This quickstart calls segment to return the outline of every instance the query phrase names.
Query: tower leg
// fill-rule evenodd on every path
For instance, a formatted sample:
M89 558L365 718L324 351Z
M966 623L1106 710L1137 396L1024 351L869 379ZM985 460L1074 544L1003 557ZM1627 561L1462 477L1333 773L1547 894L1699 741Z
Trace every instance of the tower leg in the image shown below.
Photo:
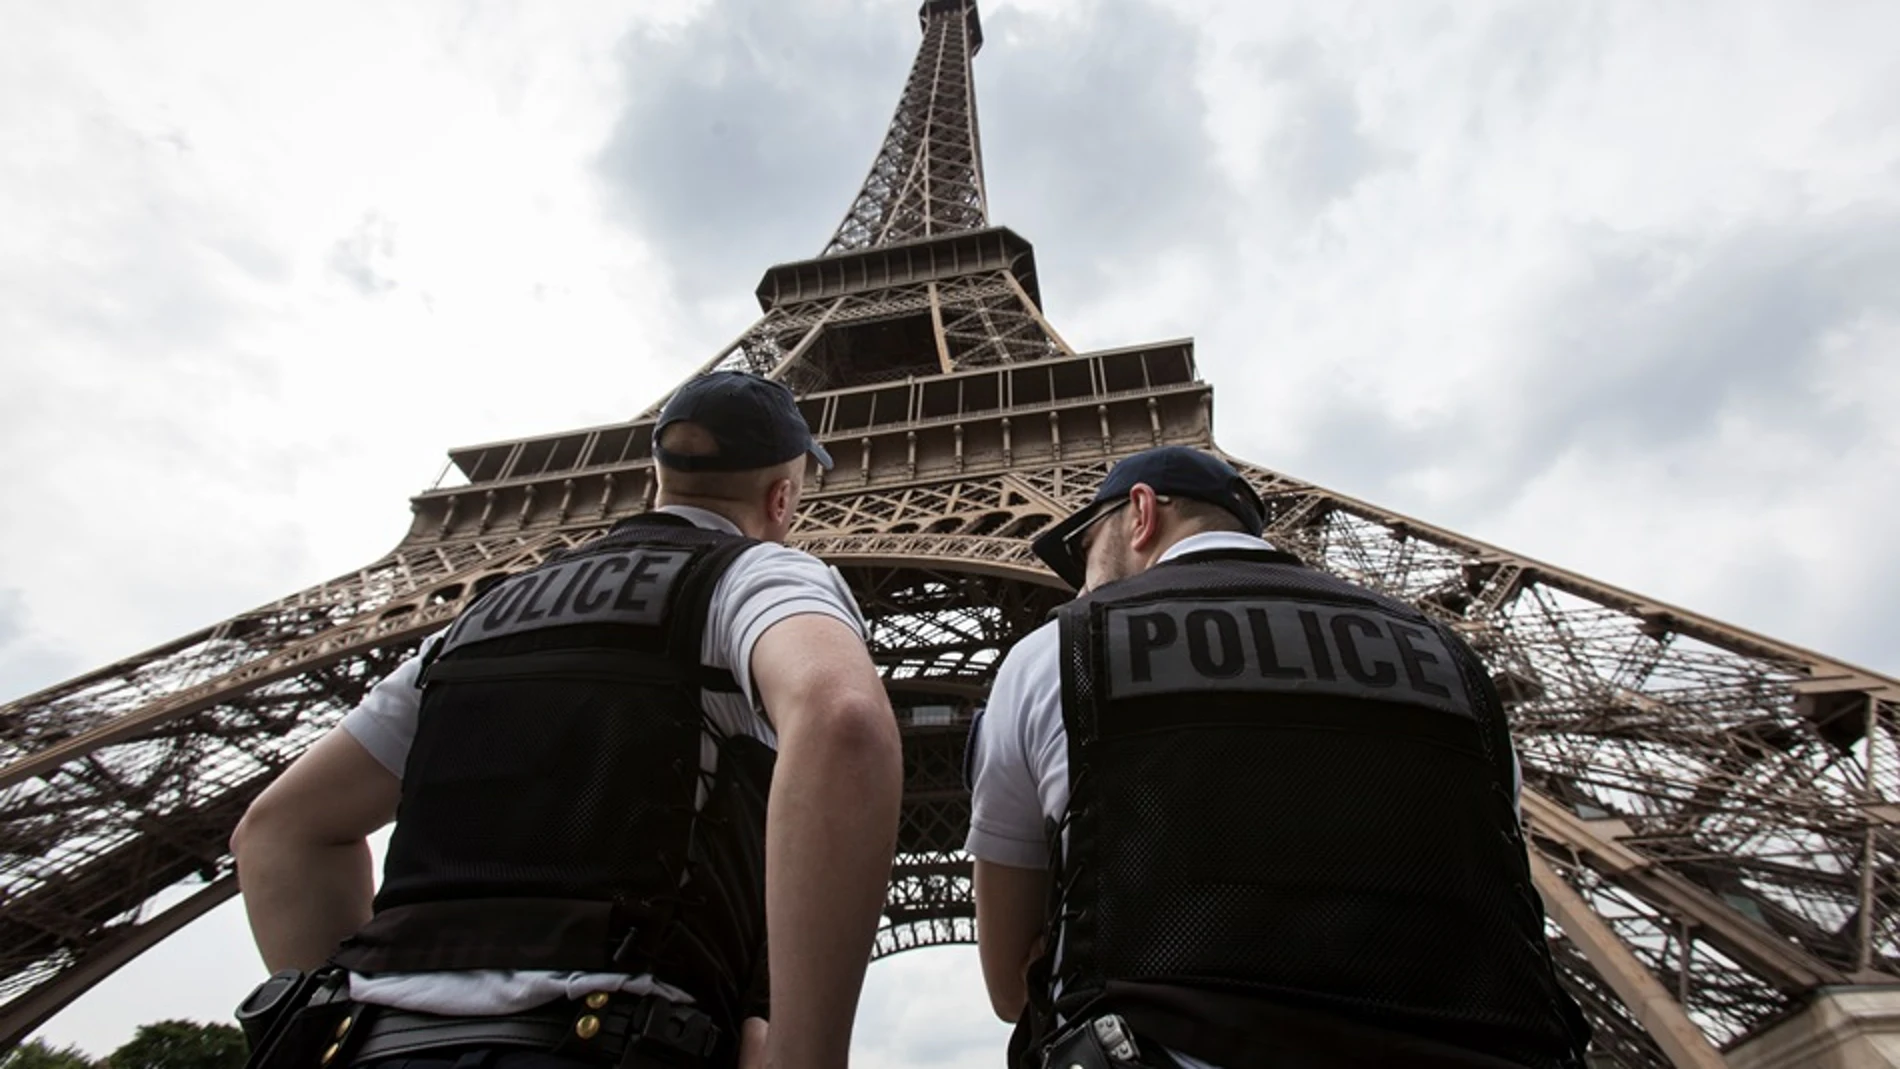
M1886 985L1818 988L1811 1003L1799 1013L1781 1021L1731 1050L1727 1060L1733 1069L1900 1069L1900 986Z
M1548 913L1584 953L1677 1069L1734 1069L1689 1018L1683 1009L1643 966L1602 918L1534 850L1529 857L1535 885Z

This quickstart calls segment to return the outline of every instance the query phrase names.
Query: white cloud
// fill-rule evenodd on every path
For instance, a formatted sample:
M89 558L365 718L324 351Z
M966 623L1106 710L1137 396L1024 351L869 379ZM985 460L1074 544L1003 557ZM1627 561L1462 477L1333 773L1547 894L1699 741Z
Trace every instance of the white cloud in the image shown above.
M501 6L459 18L449 9L208 7L130 9L95 19L73 11L10 35L0 124L14 150L0 161L0 187L26 224L0 256L7 308L0 335L11 379L0 436L20 463L20 507L0 530L0 552L42 638L100 662L344 570L383 551L402 534L402 513L337 505L371 498L396 503L428 481L446 445L621 418L648 405L673 375L702 358L678 344L667 292L640 237L606 223L591 164L621 91L611 49L633 18L609 5L561 8L566 21ZM91 552L44 552L50 535L86 531ZM546 389L552 367L594 379L587 389ZM106 608L91 590L120 592Z
M897 1069L934 1065L943 1069L985 1069L1002 1063L1012 1027L999 1022L990 1010L973 947L948 947L909 951L874 964L869 971L853 1037L852 1064L867 1069Z
M1232 453L1645 593L1892 672L1900 669L1893 397L1900 391L1900 71L1888 55L1900 23L1891 5L1838 3L1822 19L1783 4L1185 4L997 3L978 71L994 219L1036 241L1049 315L1072 343L1093 348L1192 333L1217 396L1219 441ZM808 5L671 3L9 6L0 38L0 201L11 208L0 268L0 449L8 461L0 556L1 685L7 698L358 566L388 549L448 446L616 420L644 407L746 325L749 281L771 261L817 250L855 189L916 40L910 8L845 1ZM967 950L895 958L872 971L858 1046L867 1064L992 1062L1001 1046ZM249 953L226 909L77 1005L48 1032L95 1047L159 1013L226 1016ZM159 965L183 958L222 965L193 997Z
M1220 441L1229 451L1447 526L1764 631L1895 670L1889 545L1900 532L1888 474L1900 460L1884 410L1894 364L1882 334L1900 313L1893 280L1900 158L1894 68L1880 57L1896 16L1881 5L1845 6L1823 21L1774 5L1460 5L1435 8L1344 5L1209 6L1199 72L1210 151L1231 183L1224 234L1184 233L1161 258L1211 245L1232 252L1212 285L1163 283L1161 302L1145 296L1146 276L1089 297L1084 321L1139 319L1138 305L1163 303L1155 317L1194 319L1204 373L1217 384ZM1784 574L1772 593L1741 574Z

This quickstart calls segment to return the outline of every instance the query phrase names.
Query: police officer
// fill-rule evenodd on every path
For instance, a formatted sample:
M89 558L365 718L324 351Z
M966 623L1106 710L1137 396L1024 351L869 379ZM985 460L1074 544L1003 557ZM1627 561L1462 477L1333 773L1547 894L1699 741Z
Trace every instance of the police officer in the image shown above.
M1533 1069L1578 1066L1588 1029L1554 974L1515 807L1516 767L1502 707L1481 663L1453 633L1411 607L1309 568L1262 541L1263 503L1229 464L1200 450L1166 446L1129 457L1111 469L1091 504L1040 536L1034 551L1082 595L1012 649L1000 667L970 750L976 907L983 974L995 1012L1018 1025L1011 1056L1017 1065L1104 1065L1120 1059L1233 1069L1328 1069L1386 1066Z
M297 1066L365 1064L506 1069L582 1064L689 1067L758 1064L768 1044L775 1066L844 1066L857 999L892 861L901 791L901 758L894 718L868 654L858 608L836 571L783 544L799 501L807 455L831 465L784 385L736 372L693 379L665 405L654 431L659 507L491 588L260 794L232 838L246 907L260 952L271 969L317 970L330 962L329 1001L313 995L297 1025L317 1046L288 1052ZM366 835L394 819L382 884L374 899ZM772 1028L764 1027L768 929Z

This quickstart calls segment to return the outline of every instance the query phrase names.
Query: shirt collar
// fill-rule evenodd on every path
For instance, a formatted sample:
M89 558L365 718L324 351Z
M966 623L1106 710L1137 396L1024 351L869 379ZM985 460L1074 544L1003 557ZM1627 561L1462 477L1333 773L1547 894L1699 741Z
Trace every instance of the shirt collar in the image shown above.
M1163 552L1156 563L1168 561L1185 554L1215 550L1235 549L1261 551L1271 551L1274 547L1262 538L1235 531L1213 531L1193 534L1178 541Z
M657 507L654 511L674 515L687 520L699 528L720 531L736 535L744 533L730 519L716 512L694 506L679 504L671 504Z

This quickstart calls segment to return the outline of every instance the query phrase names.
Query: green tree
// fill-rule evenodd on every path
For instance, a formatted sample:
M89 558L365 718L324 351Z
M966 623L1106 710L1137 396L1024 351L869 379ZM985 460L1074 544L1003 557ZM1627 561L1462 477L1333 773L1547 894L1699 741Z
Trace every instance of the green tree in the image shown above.
M99 1069L242 1069L248 1057L248 1045L241 1031L233 1025L182 1020L168 1020L141 1026L133 1038L106 1058Z
M55 1049L44 1041L36 1039L17 1048L0 1058L0 1069L96 1069L95 1061L74 1045Z

